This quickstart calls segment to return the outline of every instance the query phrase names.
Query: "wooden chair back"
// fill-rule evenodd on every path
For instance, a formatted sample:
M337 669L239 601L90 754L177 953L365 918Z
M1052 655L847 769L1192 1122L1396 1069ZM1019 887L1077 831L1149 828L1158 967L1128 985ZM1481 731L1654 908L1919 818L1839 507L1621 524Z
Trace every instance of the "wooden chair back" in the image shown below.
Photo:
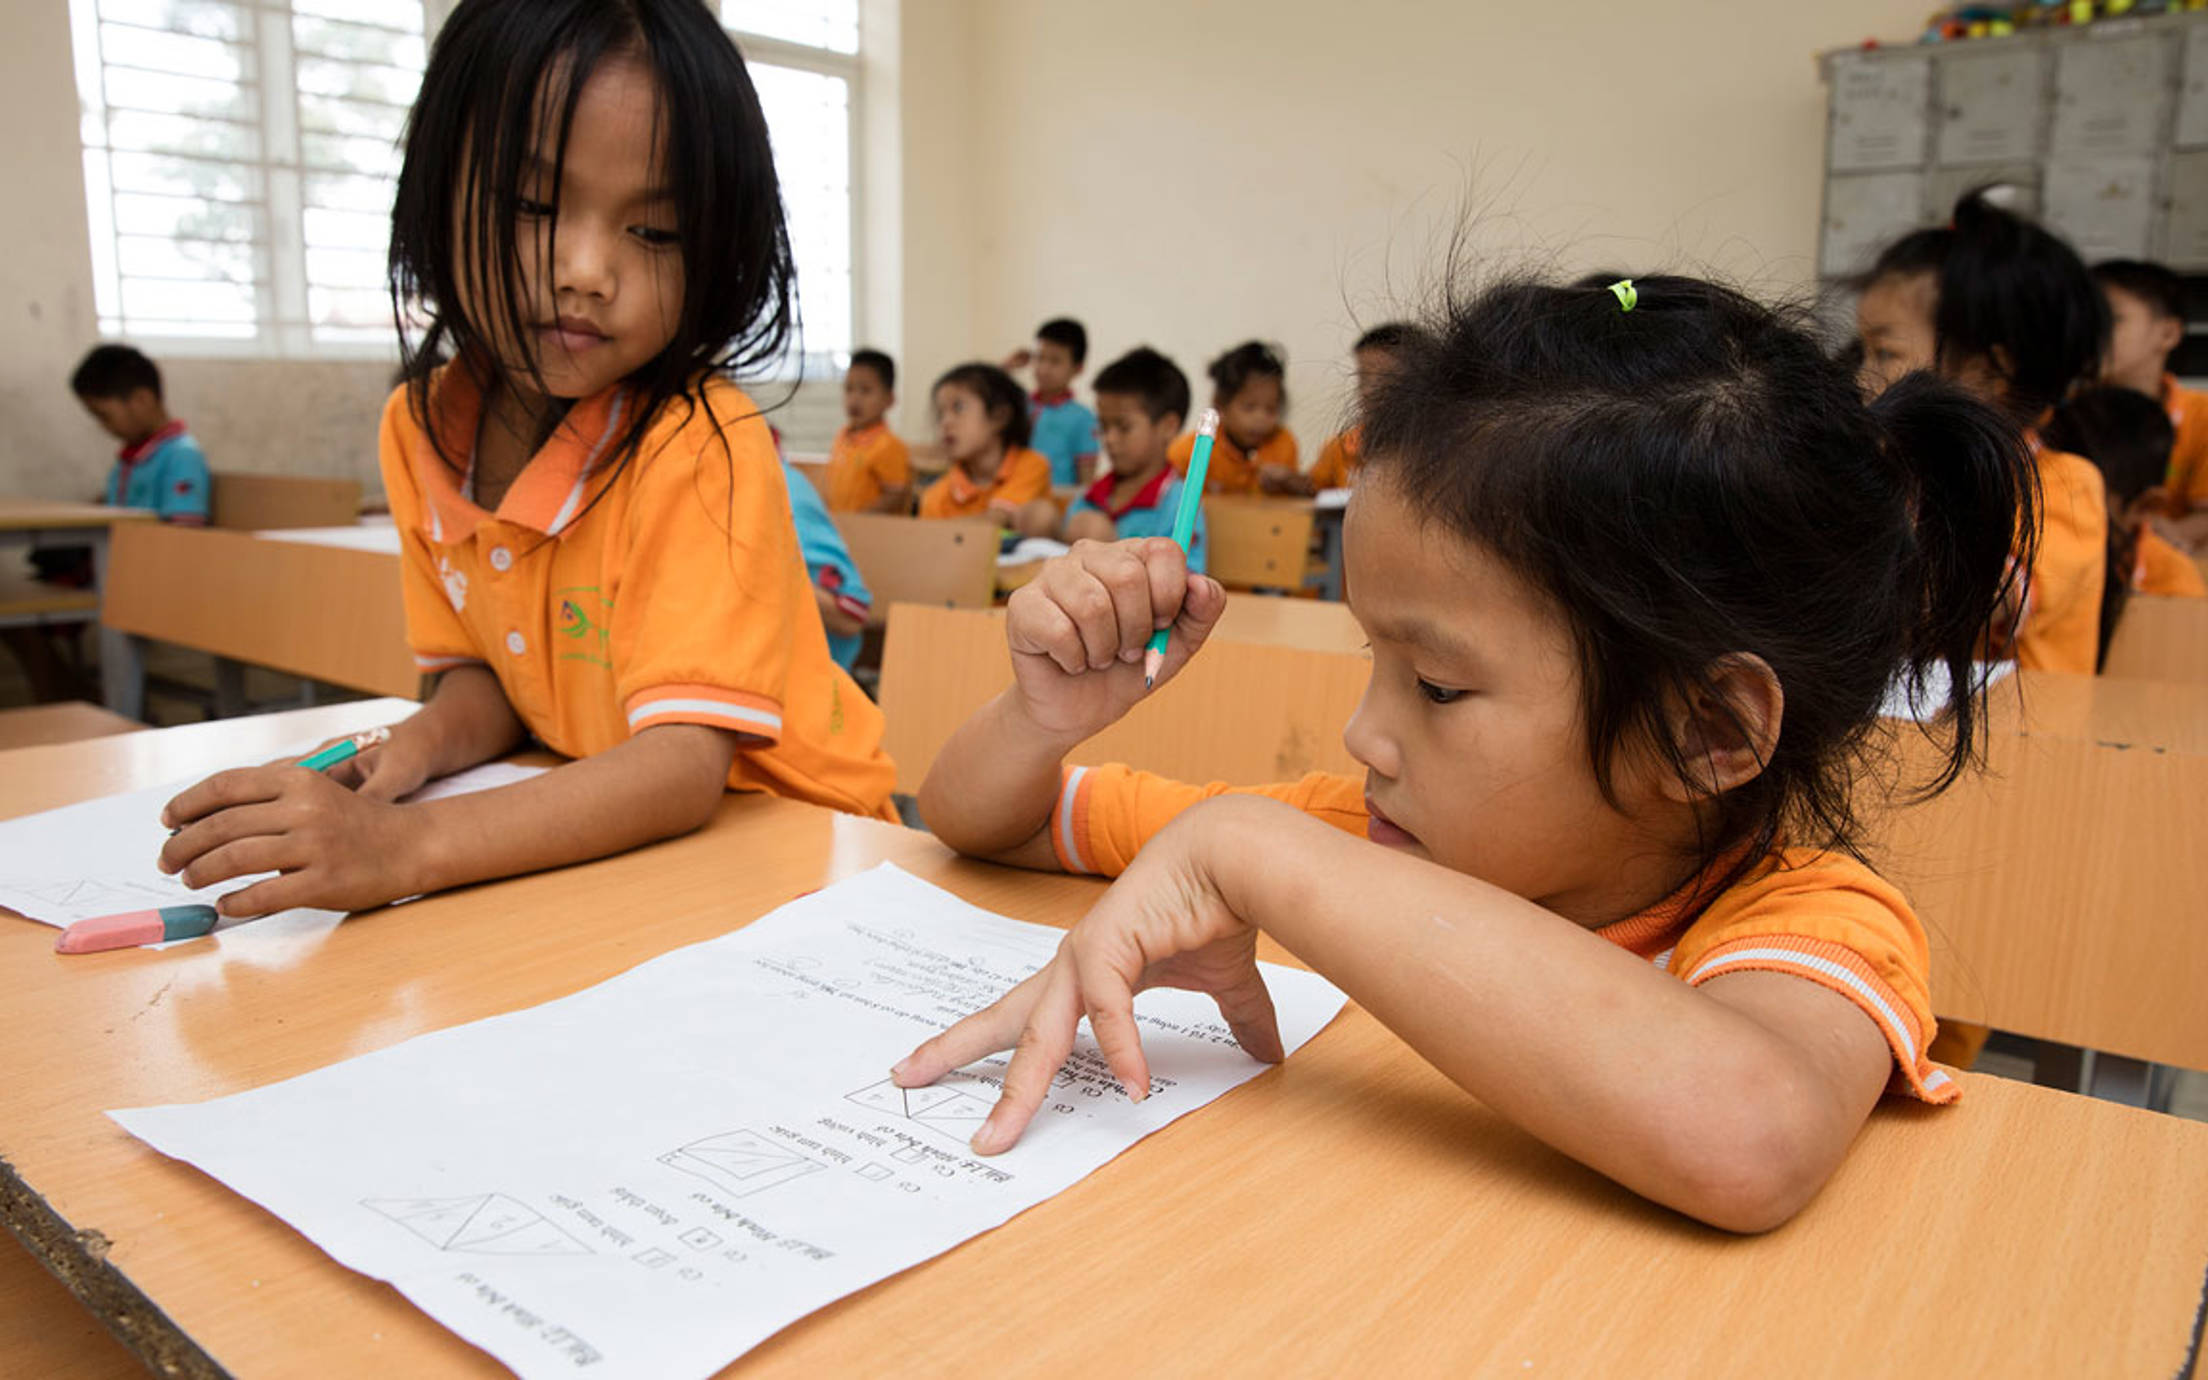
M999 537L995 523L976 519L925 520L889 514L838 513L834 520L872 595L876 619L884 619L894 602L965 608L987 608L994 601Z
M2208 600L2135 595L2126 599L2102 673L2109 676L2184 682L2208 682Z
M1251 784L1294 779L1311 770L1361 772L1342 744L1341 733L1363 694L1371 663L1361 655L1241 641L1219 635L1162 691L1072 754L1075 764L1121 762L1181 779ZM891 610L879 694L887 723L884 745L899 766L898 790L915 793L941 747L958 725L1013 680L1001 611L928 608L906 605Z
M363 487L354 479L332 479L240 472L215 472L211 477L211 525L220 528L254 531L347 526L359 521Z
M1203 501L1208 541L1207 572L1230 588L1278 588L1293 591L1303 587L1315 521L1311 504L1289 501L1213 496Z

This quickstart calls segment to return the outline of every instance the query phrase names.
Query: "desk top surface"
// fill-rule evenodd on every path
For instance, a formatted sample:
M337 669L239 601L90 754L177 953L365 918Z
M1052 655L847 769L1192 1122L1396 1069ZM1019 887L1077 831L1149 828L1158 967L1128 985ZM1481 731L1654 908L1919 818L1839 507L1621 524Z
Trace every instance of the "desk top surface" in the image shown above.
M152 521L156 515L150 511L112 507L101 504L26 498L0 495L0 531L55 528L104 528L119 522Z
M1023 1369L1621 1373L1660 1358L1682 1370L1839 1376L1896 1363L1922 1373L2155 1373L2182 1369L2208 1265L2208 1127L1974 1075L1957 1108L1882 1107L1832 1184L1792 1225L1762 1238L1729 1238L1650 1205L1542 1147L1454 1088L1354 1005L1291 1061L1143 1142L1084 1182L993 1232L805 1319L744 1358L735 1374L973 1370L1018 1355ZM1092 903L1100 884L957 860L927 835L757 796L731 796L706 831L617 859L425 899L309 935L243 927L176 950L61 958L46 927L0 918L0 1049L0 1212L149 1354L192 1366L202 1352L236 1375L502 1374L386 1287L337 1266L274 1217L129 1138L101 1114L107 1108L207 1098L261 1085L450 1025L566 995L886 859L993 910L1062 924ZM0 753L0 816L261 757L287 743L390 718L388 701Z

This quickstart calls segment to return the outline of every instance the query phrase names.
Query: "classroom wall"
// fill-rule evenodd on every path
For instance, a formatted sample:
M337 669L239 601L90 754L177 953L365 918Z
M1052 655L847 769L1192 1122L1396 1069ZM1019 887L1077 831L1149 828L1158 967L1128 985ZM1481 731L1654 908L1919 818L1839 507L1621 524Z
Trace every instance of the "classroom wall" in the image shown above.
M967 134L938 155L961 154L971 200L946 211L940 241L971 245L971 333L959 341L953 319L932 336L908 321L915 378L963 353L996 357L1050 314L1074 313L1091 327L1092 367L1145 340L1172 354L1200 385L1207 358L1249 335L1284 343L1290 356L1292 420L1311 452L1337 419L1347 374L1343 354L1359 328L1420 300L1464 210L1474 208L1480 250L1577 268L1709 264L1783 290L1809 283L1818 225L1824 94L1812 56L1872 35L1905 40L1922 26L1924 0L1854 0L1810 6L1761 0L1683 0L1661 5L1512 5L1370 0L1353 7L1258 0L1119 0L1045 4L975 0L962 17L973 33L963 67L907 69L907 92L929 80L944 105L934 116Z

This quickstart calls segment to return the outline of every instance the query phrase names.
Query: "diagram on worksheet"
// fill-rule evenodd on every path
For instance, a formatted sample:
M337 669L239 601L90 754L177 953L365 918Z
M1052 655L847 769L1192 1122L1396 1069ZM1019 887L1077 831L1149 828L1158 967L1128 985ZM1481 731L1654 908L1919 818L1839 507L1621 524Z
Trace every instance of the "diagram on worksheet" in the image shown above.
M97 879L73 880L35 879L0 880L0 888L35 902L41 907L72 914L86 911L109 914L173 904L188 891L181 886L159 887Z
M711 1182L733 1196L746 1197L825 1169L827 1167L754 1131L738 1130L699 1140L659 1157L661 1163Z
M954 1074L932 1085L907 1089L887 1079L846 1095L846 1100L866 1108L895 1115L940 1132L964 1144L977 1132L994 1105L994 1086L979 1080Z
M591 1250L533 1209L503 1194L491 1193L460 1197L365 1199L360 1204L402 1226L443 1252L535 1256L593 1254Z

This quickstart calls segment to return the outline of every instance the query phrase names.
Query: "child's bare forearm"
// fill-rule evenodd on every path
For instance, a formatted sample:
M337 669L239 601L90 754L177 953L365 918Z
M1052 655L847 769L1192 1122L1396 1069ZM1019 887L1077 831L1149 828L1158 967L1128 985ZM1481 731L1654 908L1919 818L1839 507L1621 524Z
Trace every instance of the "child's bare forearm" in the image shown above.
M700 725L677 724L648 728L607 751L569 763L516 785L404 807L422 812L416 822L418 890L432 891L579 862L612 854L696 829L710 819L721 798L736 745L733 734Z
M1382 850L1272 802L1236 801L1201 806L1244 814L1208 831L1207 850L1229 906L1334 982L1451 1079L1527 1132L1644 1195L1730 1229L1763 1230L1795 1211L1834 1168L1890 1072L1890 1057L1869 1018L1828 1005L1845 1000L1801 980L1755 973L1758 995L1803 1004L1806 1031L1835 1018L1854 1062L1835 1080L1788 1039L1787 1013L1772 1022L1668 976L1637 956L1526 900L1435 864Z
M441 675L426 705L393 731L421 739L426 748L432 778L446 776L508 753L525 741L528 732L491 671L482 665L464 665Z
M1063 757L1075 744L1050 739L1019 711L1014 690L1006 690L963 723L939 753L919 791L920 814L930 830L960 852L1042 870L1057 870L1056 856L1049 840L1049 822L1061 788Z

